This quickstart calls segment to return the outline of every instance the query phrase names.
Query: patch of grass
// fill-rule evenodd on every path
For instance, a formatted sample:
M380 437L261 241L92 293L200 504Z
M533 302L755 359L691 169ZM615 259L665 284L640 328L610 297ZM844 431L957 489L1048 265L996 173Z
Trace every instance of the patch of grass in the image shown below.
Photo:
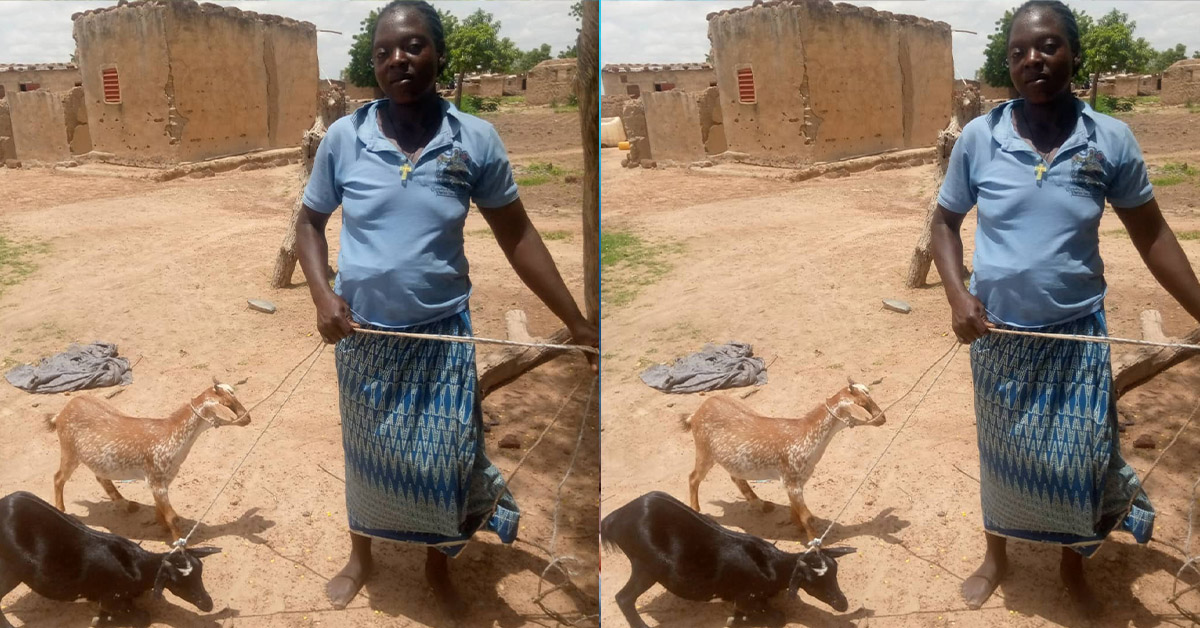
M464 235L471 237L491 237L493 232L489 229L476 229L478 230L467 231Z
M560 168L549 162L535 162L526 166L518 168L521 174L515 178L516 183L520 186L526 187L540 185L554 181L567 174L566 170Z
M46 244L38 242L17 243L0 235L0 296L4 293L5 287L18 284L38 268L34 258L47 252L49 248Z
M1113 96L1103 95L1097 96L1096 111L1111 115L1117 113L1127 112L1132 111L1137 98L1118 98Z
M545 231L540 233L543 240L566 240L571 238L571 233L567 231Z
M652 284L668 273L673 267L667 257L683 250L682 245L672 244L649 243L629 232L601 230L602 304L617 307L631 303L643 288Z
M209 367L208 363L200 363L190 367L194 370L204 370L208 368Z
M1157 176L1151 178L1151 183L1155 186L1170 186L1185 182L1195 178L1200 171L1192 167L1185 163L1167 163L1157 169Z
M531 187L548 183L555 180L554 177L546 175L530 175L526 176L519 176L514 179L519 187Z
M1200 231L1192 230L1190 231L1179 231L1175 233L1177 240L1200 240Z
M1117 229L1106 231L1101 233L1102 236L1107 236L1127 238L1130 237L1125 229Z
M1156 104L1160 102L1160 96L1156 95L1152 95L1148 96L1139 96L1136 100L1138 104Z
M526 98L522 95L518 95L516 96L505 96L500 98L501 104L508 105L515 105L524 104Z

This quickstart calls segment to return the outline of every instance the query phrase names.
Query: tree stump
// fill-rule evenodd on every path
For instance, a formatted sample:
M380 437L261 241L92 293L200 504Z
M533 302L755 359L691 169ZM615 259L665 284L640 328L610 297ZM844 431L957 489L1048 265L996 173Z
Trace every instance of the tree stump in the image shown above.
M937 210L937 196L945 177L949 158L963 126L968 122L981 114L982 104L978 90L972 87L964 87L956 96L951 120L945 129L939 133L937 144L937 158L938 176L926 212L922 234L913 252L905 284L910 289L924 286L932 261L931 238L932 222Z
M1146 347L1113 356L1112 363L1114 400L1146 382L1167 369L1196 355L1200 355L1200 351L1183 348L1155 347ZM1200 344L1200 326L1181 338L1168 338L1163 331L1161 314L1156 310L1146 310L1141 313L1142 333L1144 340L1169 343Z
M303 208L303 193L311 173L316 152L330 124L346 114L346 97L341 88L331 85L328 90L320 94L318 100L318 114L312 127L304 133L301 143L303 172L300 177L300 188L295 201L286 235L278 251L271 281L271 288L283 288L289 286L298 260L295 245L297 224Z

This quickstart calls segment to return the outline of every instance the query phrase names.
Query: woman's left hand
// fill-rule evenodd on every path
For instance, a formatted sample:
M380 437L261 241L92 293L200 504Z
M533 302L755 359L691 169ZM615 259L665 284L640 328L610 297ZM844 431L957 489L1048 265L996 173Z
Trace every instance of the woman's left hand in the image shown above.
M569 328L572 338L572 344L594 347L598 349L600 337L598 327L586 319L582 319L577 323ZM587 352L585 354L593 373L598 373L598 369L599 357L598 353Z

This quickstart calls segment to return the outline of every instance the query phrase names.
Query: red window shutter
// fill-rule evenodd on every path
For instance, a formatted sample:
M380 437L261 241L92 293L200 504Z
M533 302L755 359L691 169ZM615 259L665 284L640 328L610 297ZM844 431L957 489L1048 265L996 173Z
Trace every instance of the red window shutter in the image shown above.
M115 67L102 70L102 84L105 103L119 103L121 102L118 72Z
M746 67L737 70L737 77L739 100L740 103L749 104L754 104L756 100L754 77L752 68Z

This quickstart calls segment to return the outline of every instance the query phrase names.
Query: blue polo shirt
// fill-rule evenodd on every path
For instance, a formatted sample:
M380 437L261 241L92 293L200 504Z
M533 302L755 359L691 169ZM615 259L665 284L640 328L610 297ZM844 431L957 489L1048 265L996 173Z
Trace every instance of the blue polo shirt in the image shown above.
M519 198L504 145L491 123L461 112L443 99L443 118L440 130L412 164L381 132L376 111L388 101L379 99L332 123L319 147L302 202L315 211L330 214L341 204L343 215L335 292L347 301L357 322L392 328L406 327L431 322L466 310L471 290L462 231L472 199L480 209L499 208Z
M1007 102L967 124L953 149L937 202L950 211L965 215L974 205L979 208L970 290L983 303L991 320L1016 327L1030 328L1063 323L1101 310L1106 289L1099 249L1099 225L1106 200L1116 209L1136 208L1154 198L1138 143L1126 123L1094 111L1081 101L1075 101L1079 114L1075 129L1048 164L1014 131L1013 110L1024 105L1021 99ZM1037 178L1039 166L1045 167L1040 182Z

